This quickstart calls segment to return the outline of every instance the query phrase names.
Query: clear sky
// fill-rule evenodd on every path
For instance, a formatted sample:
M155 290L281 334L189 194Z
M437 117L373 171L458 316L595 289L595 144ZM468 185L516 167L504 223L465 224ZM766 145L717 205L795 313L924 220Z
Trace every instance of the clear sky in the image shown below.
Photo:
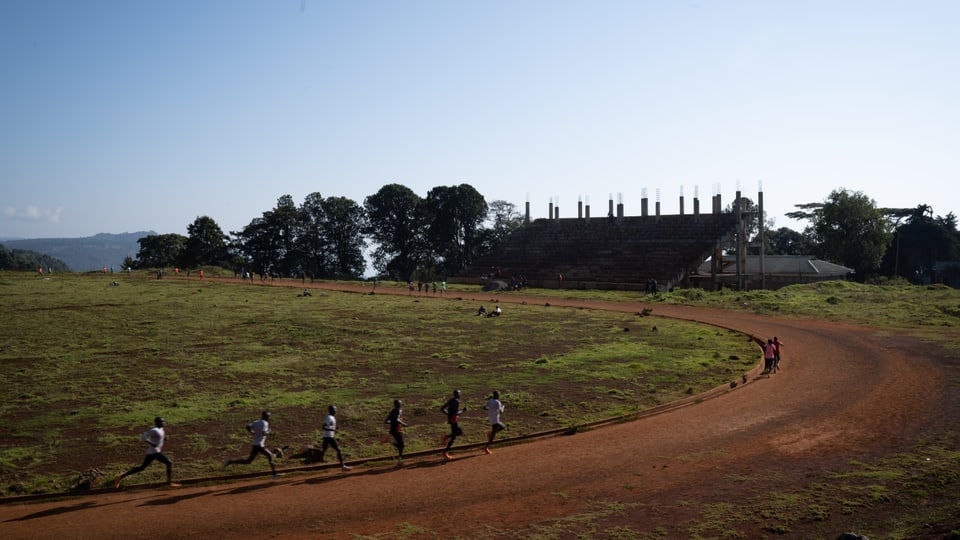
M932 206L935 214L960 213L960 1L757 0L625 1L499 0L481 1L155 0L0 0L0 237L74 237L145 230L183 234L197 216L211 216L225 232L242 228L288 193L299 206L310 192L362 201L388 183L404 184L423 197L433 187L470 183L489 201L502 198L543 218L552 200L565 218L575 216L578 200L590 205L593 217L605 215L609 198L623 201L627 215L639 215L641 196L661 201L662 213L677 213L681 191L690 213L695 194L705 211L714 192L728 205L738 188L753 200L762 185L767 213L780 227L803 228L783 215L799 203L824 201L838 187L863 192L882 207Z

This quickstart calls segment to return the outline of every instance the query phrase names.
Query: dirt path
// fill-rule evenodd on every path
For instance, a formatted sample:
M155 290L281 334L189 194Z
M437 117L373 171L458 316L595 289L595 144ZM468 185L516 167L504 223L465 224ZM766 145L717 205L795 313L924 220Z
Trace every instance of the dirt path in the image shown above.
M705 401L632 422L496 449L492 455L460 450L447 464L435 458L414 459L400 470L386 465L347 472L322 472L175 490L132 490L51 502L0 506L0 521L4 538L198 538L213 537L280 538L353 537L363 535L448 538L495 534L582 512L596 501L643 503L637 513L624 515L619 519L685 537L673 528L682 518L682 506L671 514L654 511L659 504L714 502L745 497L729 476L752 474L761 463L781 462L782 475L802 483L804 471L821 470L854 458L867 459L905 449L924 434L941 429L945 418L957 418L957 388L945 385L944 367L937 358L916 355L918 345L908 338L885 336L861 328L820 322L777 319L741 313L655 305L654 314L707 322L762 337L777 335L787 344L781 374L757 379ZM638 312L643 305L549 300L552 306L570 306ZM513 302L544 303L544 299L503 295L496 297L504 307ZM453 296L488 301L492 294L457 294ZM406 293L381 289L378 293Z

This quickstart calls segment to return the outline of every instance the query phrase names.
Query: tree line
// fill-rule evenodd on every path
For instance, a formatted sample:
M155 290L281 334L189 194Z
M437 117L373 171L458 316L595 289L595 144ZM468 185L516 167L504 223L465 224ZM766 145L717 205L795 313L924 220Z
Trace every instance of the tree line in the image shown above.
M866 281L888 278L903 278L916 284L942 282L947 275L952 276L955 283L958 277L955 264L952 269L937 269L937 263L960 261L960 233L957 229L957 216L951 212L944 216L934 216L932 207L923 203L913 208L881 208L864 193L841 188L831 192L824 202L805 203L794 205L798 210L785 214L791 218L805 221L809 224L800 233L784 227L774 230L764 236L766 253L795 255L807 254L854 269L856 281Z
M0 269L8 270L37 272L41 269L47 272L58 272L69 271L69 267L62 261L58 258L31 250L15 249L8 249L4 246L0 244Z
M368 247L376 275L392 280L435 280L454 275L488 252L523 224L523 218L512 203L500 200L489 203L469 184L435 187L423 198L401 184L388 184L364 200L362 205L343 197L325 197L313 192L298 206L288 194L279 198L276 205L240 230L224 234L212 217L200 216L187 227L187 235L163 234L138 239L141 248L136 258L125 261L125 265L141 268L220 266L254 274L318 278L359 278L366 272L364 252ZM931 206L921 204L915 208L879 208L869 196L841 188L832 192L823 202L797 204L787 216L810 223L801 233L785 227L775 229L768 220L762 244L767 255L810 255L855 269L859 282L882 277L902 277L919 284L935 281L935 262L960 260L960 238L955 214L934 217ZM748 220L747 232L751 245L759 246L759 218L756 205L748 198L740 200Z
M442 279L460 271L522 225L523 218L512 203L498 199L488 204L480 193L468 184L435 187L423 198L404 185L390 183L364 200L362 205L348 198L310 193L298 206L290 195L280 196L275 207L261 214L240 230L226 234L210 216L200 216L187 227L187 235L173 234L151 235L138 240L140 248L136 258L128 258L123 265L135 268L147 268L219 266L262 276L288 276L322 279L349 279L362 277L366 269L365 249L372 247L370 255L376 275L395 280Z

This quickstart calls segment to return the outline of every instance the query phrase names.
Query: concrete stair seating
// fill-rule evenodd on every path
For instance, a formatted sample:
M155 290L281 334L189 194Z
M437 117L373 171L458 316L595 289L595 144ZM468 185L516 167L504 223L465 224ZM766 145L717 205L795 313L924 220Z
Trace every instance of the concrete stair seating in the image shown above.
M712 253L717 244L736 229L736 216L725 214L626 217L614 220L594 219L589 222L576 218L553 220L540 219L526 225L514 233L491 253L474 261L473 265L447 280L453 283L481 283L492 276L498 267L504 280L514 275L523 274L532 287L560 287L559 274L563 274L563 288L608 288L634 290L644 290L649 279L656 279L662 288L677 286Z

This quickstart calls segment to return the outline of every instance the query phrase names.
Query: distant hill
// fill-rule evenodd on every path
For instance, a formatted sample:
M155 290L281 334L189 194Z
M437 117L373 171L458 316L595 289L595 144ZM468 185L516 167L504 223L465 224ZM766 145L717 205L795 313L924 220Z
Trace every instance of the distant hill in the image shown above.
M116 271L120 270L126 256L136 257L140 248L137 239L158 233L151 231L138 232L117 234L101 233L91 237L73 238L53 238L6 240L1 243L9 250L18 249L33 251L54 257L66 263L72 271L83 272L113 267Z
M9 250L0 242L0 270L28 271L32 272L42 268L46 272L65 272L70 270L67 264L57 258L44 254L28 250L17 249Z

